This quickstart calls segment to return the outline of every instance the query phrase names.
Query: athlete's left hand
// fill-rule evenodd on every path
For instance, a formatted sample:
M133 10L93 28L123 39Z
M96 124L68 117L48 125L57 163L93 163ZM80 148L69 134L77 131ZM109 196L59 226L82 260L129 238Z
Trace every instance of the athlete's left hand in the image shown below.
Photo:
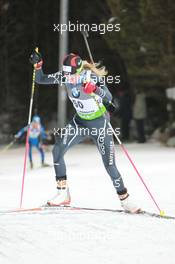
M88 94L90 94L94 92L95 92L96 88L96 85L95 84L91 82L88 82L84 84L83 91Z
M14 137L14 139L19 139L20 136L17 134L15 134Z
M41 53L40 53L35 50L30 56L29 60L31 64L32 63L33 64L36 70L38 70L42 68L43 62L42 58Z

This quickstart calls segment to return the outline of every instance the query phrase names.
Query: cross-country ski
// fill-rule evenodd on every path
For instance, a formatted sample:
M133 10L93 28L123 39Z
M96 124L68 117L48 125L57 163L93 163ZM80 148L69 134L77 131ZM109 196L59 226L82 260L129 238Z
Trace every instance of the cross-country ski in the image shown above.
M125 214L130 214L131 216L131 212L122 210L123 209L118 209L100 208L90 208L86 207L70 206L52 206L44 205L34 208L25 208L15 209L0 211L0 215L6 214L21 213L35 213L46 212L48 215L49 213L51 214L55 213L56 214L66 210L69 211L79 211L80 213L84 211L91 211L95 213L96 212L118 213ZM162 215L146 211L142 211L140 210L136 215L138 215L150 217L160 218L164 219L175 220L175 216L166 215Z

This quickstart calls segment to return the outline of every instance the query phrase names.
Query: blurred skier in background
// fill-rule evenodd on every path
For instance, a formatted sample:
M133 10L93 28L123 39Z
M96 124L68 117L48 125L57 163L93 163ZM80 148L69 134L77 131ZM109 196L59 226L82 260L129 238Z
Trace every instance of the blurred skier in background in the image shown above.
M145 143L146 141L144 125L144 122L147 116L146 98L145 94L141 89L137 89L136 91L134 104L133 107L133 118L134 118L136 123L137 137L138 143Z
M129 90L125 89L124 90L120 90L118 94L119 102L119 107L120 105L119 112L119 116L121 120L121 125L122 141L129 141L130 137L130 124L132 117L132 103L131 96Z
M29 158L31 170L33 167L32 148L35 147L39 151L41 158L41 167L42 165L44 167L48 165L45 162L45 156L43 146L43 140L47 138L44 127L41 124L41 120L39 116L38 115L34 115L30 126L29 135ZM27 132L28 127L27 126L23 128L15 135L15 138L18 139L26 132Z

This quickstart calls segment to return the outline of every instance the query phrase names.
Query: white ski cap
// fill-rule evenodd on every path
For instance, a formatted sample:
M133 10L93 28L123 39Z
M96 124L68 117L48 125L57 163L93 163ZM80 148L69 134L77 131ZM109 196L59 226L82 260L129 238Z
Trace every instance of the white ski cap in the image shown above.
M36 115L34 117L33 115L32 122L35 122L40 123L41 121L40 117Z

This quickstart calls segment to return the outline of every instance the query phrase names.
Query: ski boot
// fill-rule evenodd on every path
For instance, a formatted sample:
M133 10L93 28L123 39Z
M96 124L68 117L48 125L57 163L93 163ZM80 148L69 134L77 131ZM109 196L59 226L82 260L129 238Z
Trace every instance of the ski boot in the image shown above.
M67 185L67 181L65 180L58 180L57 183L57 188L58 190L56 195L51 199L47 201L47 205L52 206L66 206L70 205L71 199L70 192L69 194L69 189Z
M33 163L34 162L30 161L30 168L33 169Z
M135 204L134 204L130 198L128 193L124 193L126 194L119 195L119 200L120 198L121 205L124 210L125 211L131 213L137 213L141 212L141 208L139 207Z
M49 167L49 164L48 164L43 161L42 160L41 167L45 168L43 167Z

